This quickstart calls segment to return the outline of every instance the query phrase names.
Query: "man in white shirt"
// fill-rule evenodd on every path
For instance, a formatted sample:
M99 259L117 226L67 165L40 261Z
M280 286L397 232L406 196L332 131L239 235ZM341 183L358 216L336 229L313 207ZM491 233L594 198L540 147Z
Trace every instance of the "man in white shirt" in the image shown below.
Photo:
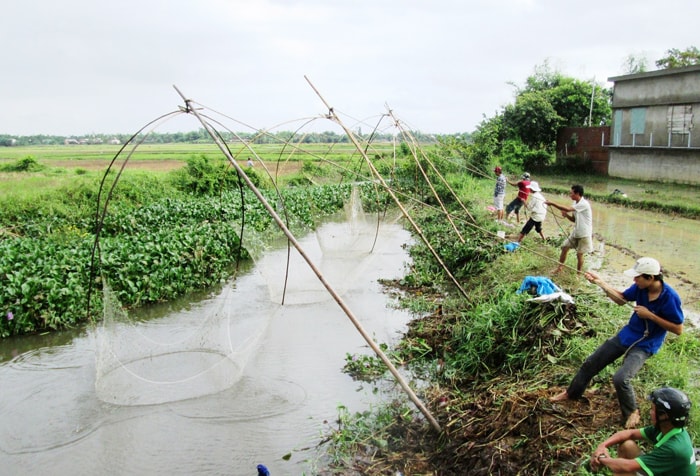
M545 201L546 205L550 205L562 211L562 216L575 223L574 228L563 244L558 266L554 273L560 272L563 268L568 253L570 249L575 249L577 254L577 271L581 273L583 266L584 254L592 251L592 210L590 204L584 197L584 190L582 185L575 184L571 188L569 196L574 202L571 207L563 206L550 201Z

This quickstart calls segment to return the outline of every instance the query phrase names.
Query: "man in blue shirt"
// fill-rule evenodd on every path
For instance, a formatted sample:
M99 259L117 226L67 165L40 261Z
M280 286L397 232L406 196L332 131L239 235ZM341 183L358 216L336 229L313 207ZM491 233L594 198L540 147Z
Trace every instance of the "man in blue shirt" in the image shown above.
M613 381L626 428L637 428L640 417L633 386L630 381L640 370L647 358L658 352L668 332L680 335L683 331L684 316L681 307L681 301L676 291L664 283L659 262L653 258L645 257L638 259L633 269L625 271L625 275L632 277L635 283L622 292L611 287L596 274L592 272L585 273L585 277L591 282L601 287L612 301L620 305L630 302L635 302L634 309L629 321L615 336L607 340L586 359L566 390L549 399L555 401L580 398L593 377L618 358L623 357L622 365L613 376Z

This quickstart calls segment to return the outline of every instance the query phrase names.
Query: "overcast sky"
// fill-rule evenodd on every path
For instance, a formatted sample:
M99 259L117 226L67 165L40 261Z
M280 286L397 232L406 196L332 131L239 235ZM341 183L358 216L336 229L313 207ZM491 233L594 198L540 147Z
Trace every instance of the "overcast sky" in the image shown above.
M390 108L404 126L427 133L471 132L484 116L490 117L513 100L513 83L520 85L545 61L566 75L612 87L607 78L624 74L624 60L630 55L646 58L649 71L669 48L700 47L700 0L420 0L116 0L7 0L0 16L0 43L4 55L0 72L0 134L85 135L91 133L131 133L183 104L173 85L193 100L256 129L295 130L302 118L321 116L327 110L304 77L306 76L349 127L367 123L366 131ZM201 126L189 115L161 126L160 132L196 130ZM335 130L329 121L314 121L313 130Z

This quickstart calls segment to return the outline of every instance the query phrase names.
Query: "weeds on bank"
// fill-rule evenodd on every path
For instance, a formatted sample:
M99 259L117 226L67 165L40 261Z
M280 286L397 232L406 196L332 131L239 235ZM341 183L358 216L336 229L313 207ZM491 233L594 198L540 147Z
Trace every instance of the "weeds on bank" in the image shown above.
M397 402L392 402L391 404L379 406L364 412L351 413L348 408L342 405L338 407L337 427L330 430L325 439L329 449L328 457L333 466L352 466L354 458L370 458L371 454L358 454L358 448L385 450L395 445L398 435L394 434L395 424L398 420L409 424L414 418L414 410L407 405Z
M356 380L371 382L376 380L387 372L387 367L381 359L374 355L353 354L347 353L346 356L343 371ZM377 345L386 354L389 350L389 346L383 342Z

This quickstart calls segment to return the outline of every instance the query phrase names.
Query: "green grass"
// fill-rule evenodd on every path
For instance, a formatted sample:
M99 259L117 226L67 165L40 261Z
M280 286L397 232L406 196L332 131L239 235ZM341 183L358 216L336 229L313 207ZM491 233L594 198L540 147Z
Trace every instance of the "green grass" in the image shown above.
M31 156L48 166L52 160L93 160L97 159L110 160L118 153L122 145L100 144L89 145L47 145L12 147L0 147L0 163L12 161ZM352 144L291 144L253 144L249 147L262 159L267 161L319 159L332 160L346 160L350 157L360 155ZM222 155L220 149L214 144L170 143L172 144L142 144L137 147L130 160L151 160L164 159L185 161L192 156L204 154L214 156ZM243 143L236 142L227 144L234 158L245 160L254 153ZM366 153L370 156L393 153L393 145L388 143L371 144ZM124 150L129 153L133 147L129 146Z
M100 144L96 145L46 145L19 147L0 147L0 196L7 200L13 197L31 198L43 194L43 190L54 190L88 181L99 180L122 146L116 145ZM369 173L362 157L352 144L252 144L253 154L243 143L229 143L228 147L235 160L245 161L249 157L265 161L272 174L284 183L291 181L295 183L337 183L342 174L349 180L357 180L356 173L366 177ZM226 161L225 156L215 144L174 143L170 144L143 144L138 146L129 158L131 165L140 161L157 161L152 165L148 165L148 174L166 174L169 169L158 170L157 160L179 161L184 165L190 158L204 156L210 159ZM367 151L368 157L374 161L393 162L393 145L387 143L371 144ZM1 170L28 158L32 159L43 169L24 172L5 172ZM276 163L284 164L288 162L303 162L301 172L284 177L277 177ZM133 150L130 146L121 155L114 167L119 168L122 162ZM145 173L128 166L123 170L126 175ZM257 173L264 174L262 167L255 167Z

